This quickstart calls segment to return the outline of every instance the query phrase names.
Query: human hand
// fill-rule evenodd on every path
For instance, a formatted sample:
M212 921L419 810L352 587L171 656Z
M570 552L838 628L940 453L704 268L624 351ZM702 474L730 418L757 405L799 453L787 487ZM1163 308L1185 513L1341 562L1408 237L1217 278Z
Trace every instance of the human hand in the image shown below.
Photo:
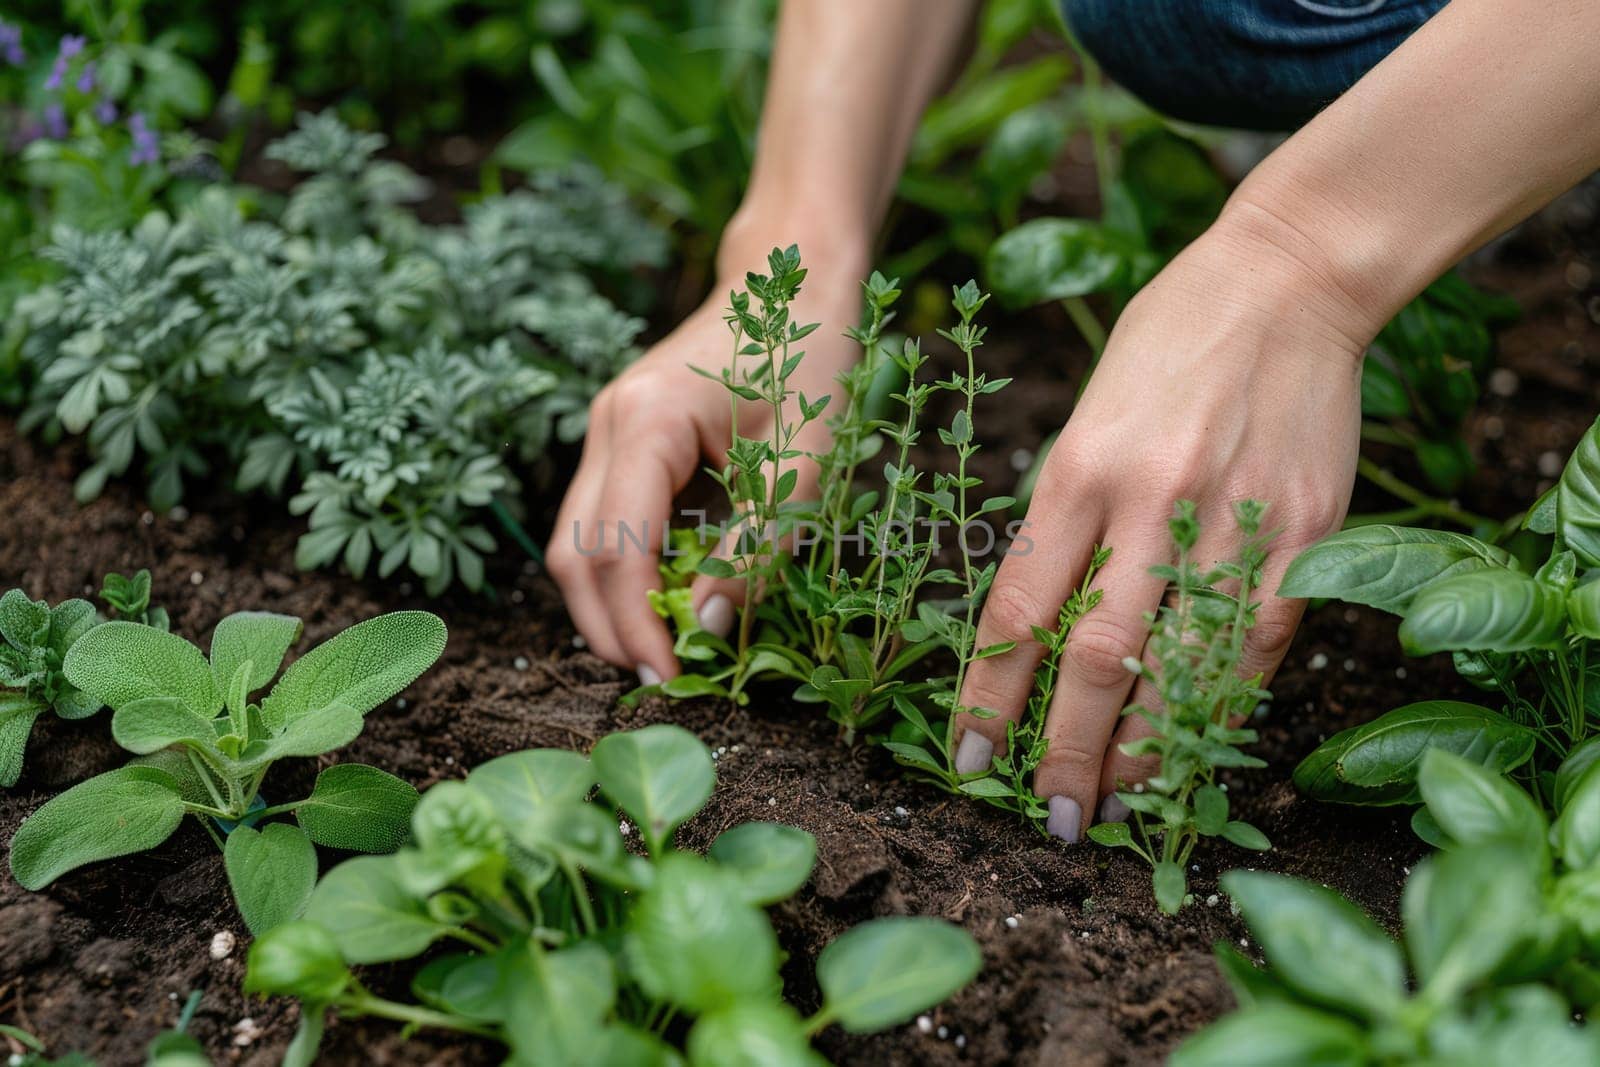
M729 393L716 377L729 363L734 339L722 317L730 289L744 288L743 274L724 270L725 279L700 308L601 391L591 406L589 428L579 465L558 513L546 563L560 588L574 622L597 656L638 672L641 683L654 684L679 674L671 634L647 601L647 592L662 585L658 567L664 534L672 522L674 499L704 461L719 468L726 464L734 417ZM849 256L823 257L814 264L791 309L792 321L822 324L805 342L806 357L790 378L790 388L811 398L839 392L833 378L857 359L856 345L842 334L860 318L862 265ZM697 576L691 591L702 628L726 637L745 592L743 581ZM761 438L770 433L772 412L765 403L739 401L738 425L741 436ZM807 424L794 446L810 453L826 450L828 434L824 419ZM799 460L796 499L816 491L816 465ZM745 265L739 257L724 255L724 261ZM749 259L749 266L760 267L765 257ZM708 371L713 380L696 373L691 366Z
M1236 555L1238 535L1230 510L1248 497L1269 503L1265 529L1278 531L1265 566L1258 620L1246 638L1241 670L1271 676L1290 644L1304 604L1271 596L1296 553L1339 526L1348 505L1359 448L1361 357L1371 328L1294 237L1265 236L1255 219L1238 229L1221 223L1171 264L1127 306L1077 408L1044 463L1027 517L1031 551L1006 555L982 610L977 647L1015 640L1015 650L970 664L959 705L992 709L997 717L959 716L956 771L983 771L1026 703L1043 650L1032 638L1032 626L1053 627L1060 606L1079 583L1097 542L1111 548L1111 558L1095 582L1104 598L1070 633L1046 727L1049 748L1035 775L1035 791L1049 800L1049 832L1072 843L1086 829L1103 797L1154 772L1149 760L1129 757L1118 747L1153 732L1141 716L1118 717L1129 702L1160 707L1153 685L1135 680L1123 661L1144 654L1148 614L1161 604L1166 582L1149 574L1150 566L1172 562L1166 524L1178 499L1196 501L1204 533L1193 554L1201 568Z

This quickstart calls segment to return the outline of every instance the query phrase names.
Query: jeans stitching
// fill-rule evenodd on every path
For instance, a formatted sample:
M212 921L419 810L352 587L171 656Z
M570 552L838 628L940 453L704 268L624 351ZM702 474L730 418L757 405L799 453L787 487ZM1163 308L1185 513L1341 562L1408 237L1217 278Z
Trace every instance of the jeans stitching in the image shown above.
M1375 13L1387 4L1389 0L1371 0L1359 6L1348 7L1316 2L1316 0L1293 0L1297 5L1315 14L1338 18L1356 18Z

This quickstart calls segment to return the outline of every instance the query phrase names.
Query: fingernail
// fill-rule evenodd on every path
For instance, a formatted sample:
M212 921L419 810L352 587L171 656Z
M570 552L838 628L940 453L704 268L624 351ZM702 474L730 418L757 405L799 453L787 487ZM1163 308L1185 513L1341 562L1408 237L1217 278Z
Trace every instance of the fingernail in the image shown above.
M964 735L958 747L954 763L956 772L960 774L975 773L989 768L994 749L993 743L978 731L969 729Z
M1050 798L1048 803L1049 813L1046 823L1047 832L1069 844L1078 843L1081 831L1082 812L1078 802L1069 797L1057 795Z
M734 607L730 598L722 594L714 594L705 601L698 613L698 622L701 628L719 637L726 637L731 630L734 619Z
M657 685L661 684L662 680L658 672L651 667L645 664L639 664L637 667L637 673L641 684L648 686Z
M1130 808L1115 794L1110 794L1102 802L1099 809L1099 822L1125 822L1130 814Z

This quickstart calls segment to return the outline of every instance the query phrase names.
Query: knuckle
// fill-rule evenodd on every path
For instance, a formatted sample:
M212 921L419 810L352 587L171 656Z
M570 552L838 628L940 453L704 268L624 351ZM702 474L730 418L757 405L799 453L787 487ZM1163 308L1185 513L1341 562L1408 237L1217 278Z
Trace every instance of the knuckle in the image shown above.
M1046 613L1035 594L1023 585L1009 582L998 582L991 590L984 606L983 617L985 629L999 641L1033 642L1032 627L1046 621Z
M1092 751L1074 734L1051 739L1035 773L1058 782L1096 781L1106 754L1104 750Z
M1124 622L1105 617L1097 618L1092 612L1077 623L1067 641L1065 657L1077 679L1094 688L1108 689L1132 684L1132 676L1123 660L1138 655L1142 642L1142 631Z
M1146 755L1142 756L1131 756L1118 752L1111 757L1108 773L1112 785L1116 787L1129 786L1146 781L1160 770L1160 757Z
M1264 610L1244 636L1245 647L1251 664L1258 667L1279 662L1286 653L1298 629L1298 612L1280 610Z

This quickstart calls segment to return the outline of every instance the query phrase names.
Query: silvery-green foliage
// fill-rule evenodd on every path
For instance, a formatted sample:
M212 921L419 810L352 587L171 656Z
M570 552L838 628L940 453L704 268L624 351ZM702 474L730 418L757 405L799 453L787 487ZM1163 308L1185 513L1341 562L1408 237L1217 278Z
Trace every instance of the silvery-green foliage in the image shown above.
M223 477L240 489L290 495L292 510L310 517L297 557L306 568L339 561L359 576L373 563L384 576L406 565L436 591L458 578L471 588L482 582L483 555L496 547L479 510L498 503L515 512L521 487L508 461L535 461L550 441L581 438L593 394L636 355L643 320L618 308L596 285L662 261L665 241L590 169L536 179L530 189L472 203L457 226L425 226L404 206L426 194L426 184L399 163L378 158L384 140L323 116L307 116L266 154L307 175L275 212L258 193L213 187L172 216L153 212L131 230L91 233L60 227L45 255L61 268L58 280L22 300L24 379L31 388L23 425L51 436L85 435L91 462L76 484L80 500L96 497L110 477L143 473L152 507L167 509L182 499L187 479Z

